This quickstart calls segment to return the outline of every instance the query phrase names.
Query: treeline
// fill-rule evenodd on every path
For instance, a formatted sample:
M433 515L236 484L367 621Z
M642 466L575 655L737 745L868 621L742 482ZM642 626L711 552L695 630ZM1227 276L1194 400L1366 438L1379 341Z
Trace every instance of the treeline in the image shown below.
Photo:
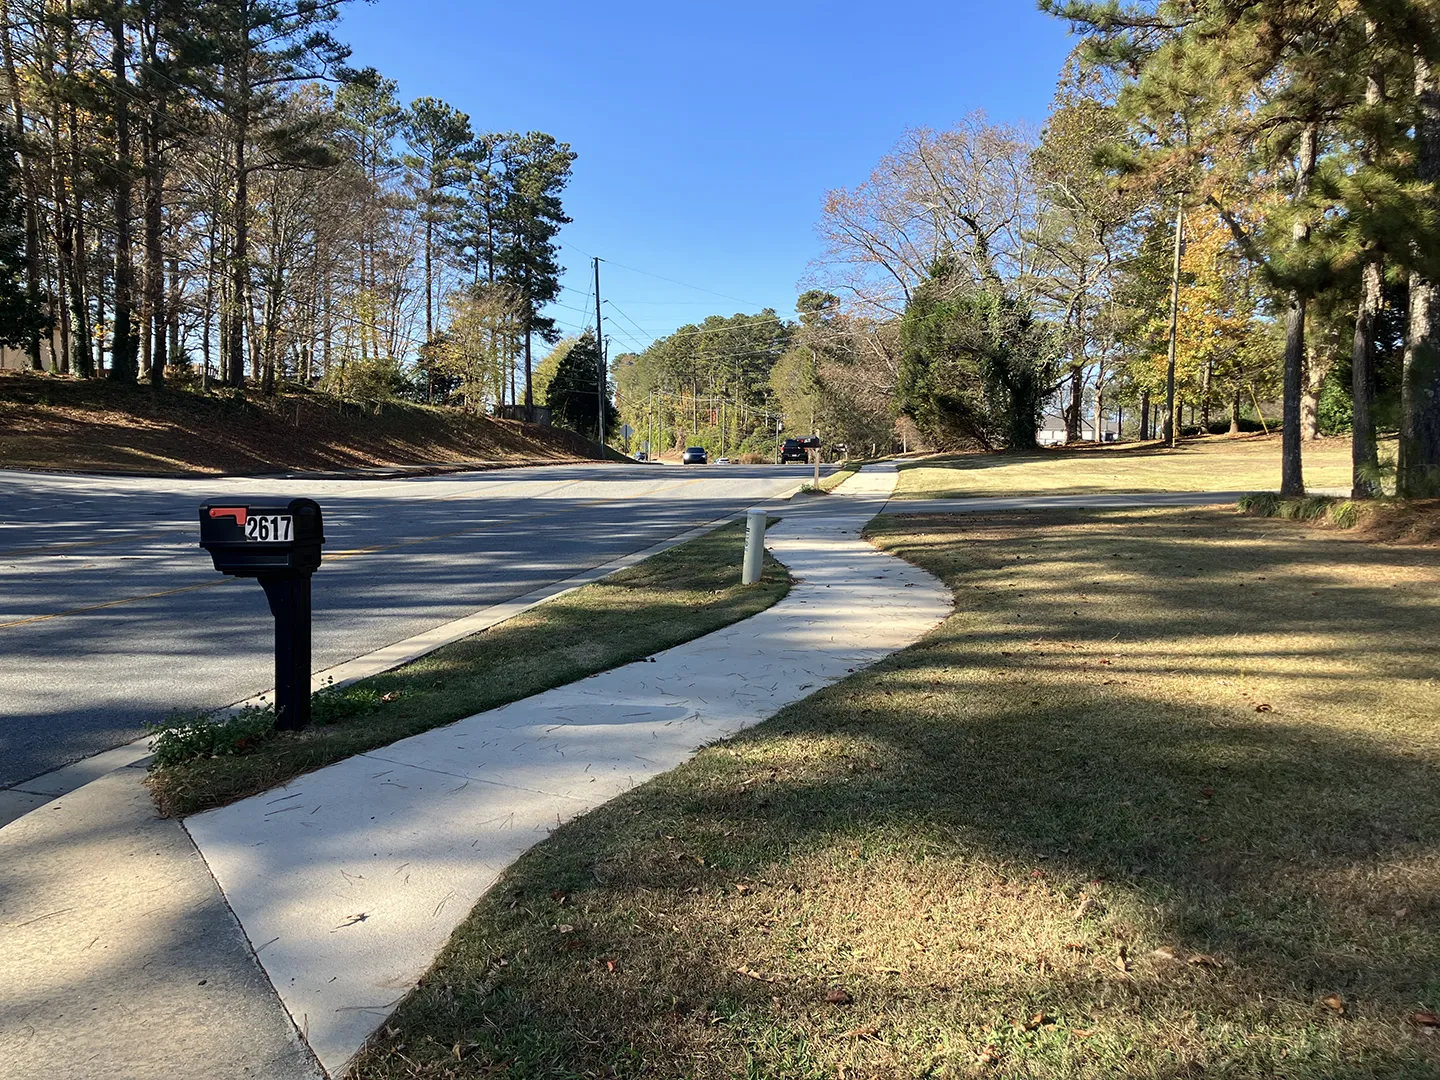
M549 134L476 132L465 112L432 97L402 104L396 83L374 70L347 67L349 50L332 35L342 0L1 0L5 120L0 140L0 341L25 352L31 367L86 377L273 389L281 379L326 386L367 397L401 393L481 407L528 397L532 339L559 336L542 309L559 293L556 232L567 220L560 200L575 154Z
M691 406L716 391L768 410L854 446L894 443L912 427L930 446L1028 447L1047 408L1061 413L1068 441L1128 435L1149 438L1283 426L1283 490L1303 491L1303 444L1321 432L1352 434L1354 494L1375 495L1388 474L1401 494L1432 493L1440 482L1440 357L1435 328L1440 229L1440 9L1427 0L1362 0L1352 5L1288 0L1152 0L1128 5L1046 0L1084 38L1059 78L1051 114L1040 132L971 116L948 130L909 130L863 184L827 194L819 227L826 248L811 272L798 323L775 323L776 342L763 354L729 343L734 327L691 327L641 354L635 390L677 394ZM738 390L725 366L731 353L765 358ZM1380 459L1380 435L1398 434L1396 460Z

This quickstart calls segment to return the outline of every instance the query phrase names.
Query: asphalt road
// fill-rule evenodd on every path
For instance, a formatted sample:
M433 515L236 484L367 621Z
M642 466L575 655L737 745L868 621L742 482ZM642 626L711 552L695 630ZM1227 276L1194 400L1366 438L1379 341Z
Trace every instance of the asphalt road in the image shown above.
M219 576L198 544L197 507L207 499L272 499L302 495L318 499L325 513L325 562L314 578L314 668L320 670L645 547L774 495L808 478L807 466L677 466L599 464L492 471L398 480L152 479L0 472L0 789L139 737L145 725L176 711L216 709L272 686L272 621L258 583Z

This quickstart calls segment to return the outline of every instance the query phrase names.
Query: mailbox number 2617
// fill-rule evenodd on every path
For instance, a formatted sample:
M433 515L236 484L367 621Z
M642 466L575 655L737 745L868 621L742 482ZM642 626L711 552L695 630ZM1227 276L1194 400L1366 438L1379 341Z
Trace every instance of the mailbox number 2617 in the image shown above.
M287 515L250 515L245 526L247 541L260 542L289 542L292 538L292 517Z

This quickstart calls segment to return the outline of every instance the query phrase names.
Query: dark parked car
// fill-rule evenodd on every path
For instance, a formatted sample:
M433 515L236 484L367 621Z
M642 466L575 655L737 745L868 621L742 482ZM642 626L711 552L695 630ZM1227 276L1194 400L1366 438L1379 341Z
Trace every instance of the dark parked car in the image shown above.
M708 456L705 447L687 447L682 454L682 464L708 464Z
M821 446L819 437L813 436L808 437L792 438L785 439L779 451L778 460L781 465L790 462L805 462L809 460L808 450L817 449Z

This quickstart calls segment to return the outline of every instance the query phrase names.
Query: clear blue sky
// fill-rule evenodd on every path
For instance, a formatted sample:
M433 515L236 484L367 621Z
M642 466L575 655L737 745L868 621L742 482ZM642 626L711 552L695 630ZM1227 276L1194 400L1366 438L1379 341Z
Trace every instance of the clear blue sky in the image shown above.
M469 113L477 130L544 130L569 143L579 156L565 202L573 222L561 234L566 277L560 303L592 311L553 310L564 325L593 324L588 253L602 257L602 294L643 330L607 309L612 356L708 314L773 308L791 314L799 280L819 250L814 230L824 191L861 182L907 126L945 127L978 108L995 120L1043 122L1060 66L1072 44L1063 22L1038 14L1030 0L960 0L947 4L728 0L725 4L524 2L485 0L380 0L348 5L338 34L354 48L351 64L375 67L398 82L404 102L423 95L440 97ZM701 287L731 299L661 281L624 267Z

